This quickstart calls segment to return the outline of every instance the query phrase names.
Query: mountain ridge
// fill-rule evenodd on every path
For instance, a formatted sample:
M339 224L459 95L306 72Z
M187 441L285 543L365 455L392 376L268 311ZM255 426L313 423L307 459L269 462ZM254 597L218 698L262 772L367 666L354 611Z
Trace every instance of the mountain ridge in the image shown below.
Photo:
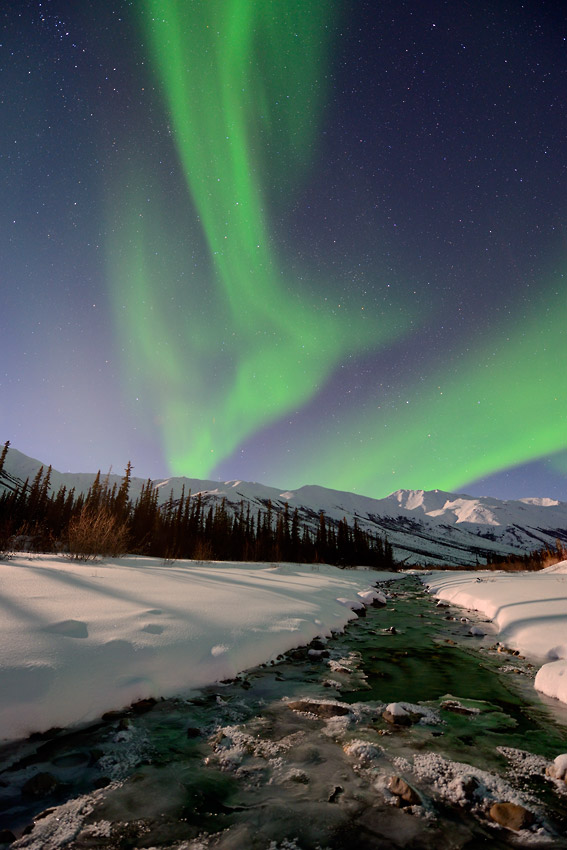
M206 505L224 499L229 510L239 509L242 502L250 504L251 508L265 511L269 502L274 512L297 508L301 520L315 525L321 512L333 523L345 518L351 525L356 521L361 528L387 536L394 549L395 557L408 565L417 564L473 566L489 557L525 554L539 548L554 546L557 539L567 543L567 503L544 497L527 497L516 500L499 500L489 496L475 497L438 490L398 490L380 499L313 485L305 485L294 490L285 490L259 483L234 479L225 482L182 477L151 480L161 504L180 498L183 491L195 497L200 494ZM44 464L10 446L0 478L0 488L12 489L33 478ZM95 473L63 473L52 469L51 491L56 492L62 487L86 493L95 478ZM129 497L135 502L147 480L132 476ZM102 477L110 486L121 481L122 475L111 474Z

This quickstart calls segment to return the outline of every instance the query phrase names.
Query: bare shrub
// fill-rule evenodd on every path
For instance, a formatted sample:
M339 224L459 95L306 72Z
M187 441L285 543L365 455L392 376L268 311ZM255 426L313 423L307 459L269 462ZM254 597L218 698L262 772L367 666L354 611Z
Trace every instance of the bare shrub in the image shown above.
M14 549L9 545L10 541L6 540L7 541L0 541L0 561L5 561L12 560L15 554Z
M192 558L197 561L208 562L212 559L213 553L212 547L210 543L211 542L199 540L195 545L194 550L192 554Z
M175 548L170 548L168 547L165 552L163 559L163 565L171 565L177 561L178 557L177 552Z
M14 554L13 539L10 524L6 522L0 528L0 560L8 560L12 559Z
M101 507L94 509L84 506L79 514L70 521L67 532L68 552L69 557L75 560L93 560L98 556L106 556L117 557L124 554L128 550L129 534L127 523L114 517L107 508Z
M3 527L0 531L0 560L10 560L14 558L16 554L23 552L31 552L33 549L34 536L30 531L29 523L25 522L14 532L11 531L10 523L5 523Z

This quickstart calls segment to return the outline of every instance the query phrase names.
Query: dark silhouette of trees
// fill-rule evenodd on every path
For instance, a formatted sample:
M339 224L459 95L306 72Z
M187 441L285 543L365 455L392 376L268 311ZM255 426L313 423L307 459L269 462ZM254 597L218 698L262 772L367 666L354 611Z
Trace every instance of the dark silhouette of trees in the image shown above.
M4 445L2 451L0 455L0 473L1 475L4 465L5 461L8 451L10 445L10 441L8 439Z
M81 551L84 557L115 552L131 551L170 559L186 558L245 561L326 562L344 567L362 565L387 569L395 569L391 545L377 535L348 524L345 518L337 522L321 512L316 523L302 522L296 507L290 517L289 504L275 506L269 501L254 516L249 503L241 502L238 507L228 506L226 500L205 502L202 494L182 493L176 500L172 491L166 503L158 506L158 492L148 478L134 502L130 497L132 466L129 461L120 483L112 486L97 473L86 495L61 487L56 493L50 492L51 469L40 468L32 481L4 491L0 498L0 537L3 542L20 537L25 545L46 551Z

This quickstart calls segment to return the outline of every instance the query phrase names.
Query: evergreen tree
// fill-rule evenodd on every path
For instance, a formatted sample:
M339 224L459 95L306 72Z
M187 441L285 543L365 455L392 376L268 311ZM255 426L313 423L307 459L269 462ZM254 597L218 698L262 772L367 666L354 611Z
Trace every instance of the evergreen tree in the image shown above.
M116 514L120 519L125 520L127 517L129 510L129 491L131 480L132 466L130 461L128 461L123 478L122 478L119 489L114 499L114 503L112 512Z
M98 470L93 483L87 493L85 503L90 508L98 508L102 502L103 488L100 480L101 474L100 470Z
M0 476L1 476L4 466L8 451L10 444L9 440L5 443L0 456Z

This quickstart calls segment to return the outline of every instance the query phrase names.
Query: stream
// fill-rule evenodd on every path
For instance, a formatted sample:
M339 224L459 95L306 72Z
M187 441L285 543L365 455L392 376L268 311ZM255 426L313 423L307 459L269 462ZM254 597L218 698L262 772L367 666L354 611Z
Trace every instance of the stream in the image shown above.
M183 698L144 701L120 712L114 712L85 729L56 730L0 748L0 847L76 850L80 848L186 850L382 850L393 848L449 850L515 847L567 848L567 783L547 777L545 769L556 756L567 751L567 709L539 698L533 687L535 669L528 660L498 649L494 635L470 635L475 616L453 607L439 607L414 576L381 585L389 600L385 607L368 609L341 634L286 653L274 661ZM526 820L517 829L497 824L492 813L497 805L512 802L522 809Z

